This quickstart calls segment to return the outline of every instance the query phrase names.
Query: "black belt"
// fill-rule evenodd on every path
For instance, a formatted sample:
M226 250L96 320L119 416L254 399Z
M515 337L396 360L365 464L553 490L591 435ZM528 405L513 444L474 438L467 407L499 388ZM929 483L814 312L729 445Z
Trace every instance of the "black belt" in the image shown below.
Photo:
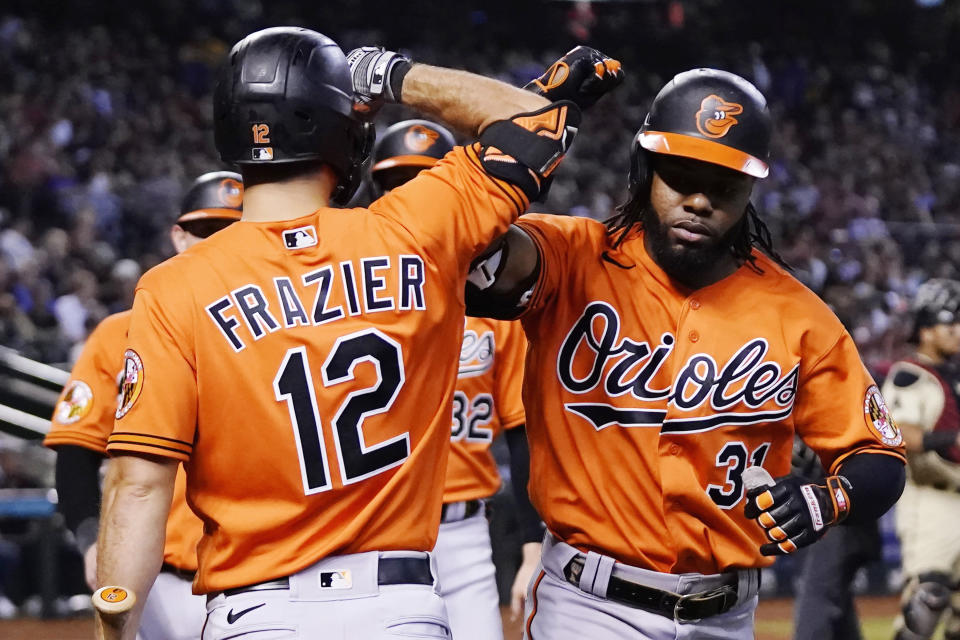
M408 584L432 585L434 582L429 557L389 557L378 559L378 586ZM221 592L210 593L207 597L209 601L221 594L227 597L255 591L286 590L290 588L288 577L276 579L240 587L226 589Z
M195 578L196 572L194 571L182 569L173 565L167 563L163 563L160 568L160 572L167 573L177 576L178 578L192 582Z
M462 518L464 520L477 514L483 506L484 501L477 499L462 502L465 506L464 514ZM441 522L448 522L448 506L451 504L460 504L458 503L446 503L448 504L443 504L441 514Z
M611 575L607 586L606 595L607 599L632 607L641 609L678 621L694 621L725 613L734 607L738 600L738 578L736 572L724 577L726 583L721 586L704 592L682 595L637 583ZM579 579L584 567L584 559L578 556L573 558L564 569L564 575L567 581L579 588Z

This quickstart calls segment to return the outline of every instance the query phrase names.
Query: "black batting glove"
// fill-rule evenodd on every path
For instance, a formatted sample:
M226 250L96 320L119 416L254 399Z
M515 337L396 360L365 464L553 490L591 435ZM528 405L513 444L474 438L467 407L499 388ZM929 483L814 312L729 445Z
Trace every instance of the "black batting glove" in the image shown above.
M759 549L764 556L786 555L811 544L823 536L828 527L842 521L849 513L850 505L848 495L849 483L843 476L828 476L825 485L812 484L797 476L790 475L778 478L773 485L748 489L745 516L758 522L772 542L762 545Z
M351 50L346 57L351 72L354 95L354 110L361 114L372 115L386 102L396 103L400 101L403 79L412 66L410 60L399 53L387 51L380 47L362 47Z
M543 75L527 84L524 88L546 97L549 101L569 100L574 102L582 109L587 109L596 103L598 99L619 85L624 79L621 63L590 47L578 46L568 52L548 68Z

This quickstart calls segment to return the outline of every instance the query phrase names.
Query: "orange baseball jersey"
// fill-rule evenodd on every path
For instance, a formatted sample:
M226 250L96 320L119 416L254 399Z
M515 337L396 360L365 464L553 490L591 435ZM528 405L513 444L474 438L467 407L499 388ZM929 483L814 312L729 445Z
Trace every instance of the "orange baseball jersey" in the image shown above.
M711 574L734 567L761 567L774 561L759 554L759 547L767 541L759 525L744 518L743 470L761 464L775 477L789 474L793 434L798 433L832 473L849 454L868 451L904 458L902 439L848 333L823 302L768 258L755 252L762 274L746 265L719 282L695 291L684 290L658 267L644 249L642 232L635 231L615 250L602 223L582 218L530 214L518 223L534 240L542 259L541 273L522 321L529 341L524 394L531 455L531 499L552 532L571 545L609 555L625 563L662 572Z
M106 317L90 335L75 365L54 412L51 429L44 441L45 445L52 448L62 445L80 446L106 455L108 437L113 429L118 399L120 372L130 319L130 310ZM191 572L197 568L196 547L202 533L202 523L186 504L185 493L186 483L182 466L178 471L170 513L167 523L164 562Z
M521 396L526 341L519 323L480 318L467 317L459 361L459 368L453 402L453 421L451 431L451 452L448 460L443 502L448 503L489 497L499 489L501 481L496 463L490 451L493 440L504 430L524 424L525 417Z
M456 364L463 336L465 279L470 261L527 206L516 189L485 174L472 147L455 149L435 167L363 209L323 209L292 220L268 222L240 221L149 271L138 284L125 359L123 395L107 450L141 452L184 460L188 478L188 501L206 523L194 591L201 593L246 585L294 573L329 555L393 549L428 550L433 547L439 523Z

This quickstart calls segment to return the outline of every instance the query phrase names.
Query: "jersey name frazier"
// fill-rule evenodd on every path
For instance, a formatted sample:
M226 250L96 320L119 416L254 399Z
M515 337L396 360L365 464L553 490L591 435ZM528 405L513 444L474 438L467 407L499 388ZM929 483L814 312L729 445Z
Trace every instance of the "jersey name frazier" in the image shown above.
M557 375L564 388L574 394L587 394L602 384L606 395L612 397L629 395L639 401L650 402L648 406L626 407L597 403L565 403L566 410L587 420L597 431L616 424L626 427L660 427L662 433L697 433L732 425L745 425L782 420L792 413L798 382L799 362L784 373L779 363L764 359L769 350L769 343L761 337L749 340L721 367L711 355L703 353L692 354L677 372L669 388L658 388L652 382L675 348L675 338L669 331L662 334L656 346L620 337L621 318L612 306L603 302L591 302L563 340L557 359ZM706 416L674 417L677 412L691 412L708 404L715 413ZM778 408L760 411L771 399ZM574 370L574 360L579 356L580 377ZM603 325L598 336L595 327L599 324ZM662 408L666 400L668 409Z
M263 287L254 283L245 284L206 306L205 311L235 352L243 350L251 339L255 341L279 329L323 325L347 317L393 310L407 311L427 309L424 293L425 271L423 259L415 255L401 255L396 257L380 256L325 265L301 275L298 283L286 276L272 277L272 287ZM343 304L334 304L334 291L342 290ZM298 284L307 290L306 297L298 292ZM241 320L247 331L241 332Z

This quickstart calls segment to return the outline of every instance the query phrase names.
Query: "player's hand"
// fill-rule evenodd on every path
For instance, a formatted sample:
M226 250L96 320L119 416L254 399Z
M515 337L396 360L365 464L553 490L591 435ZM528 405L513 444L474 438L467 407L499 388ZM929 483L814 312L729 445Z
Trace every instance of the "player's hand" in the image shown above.
M95 542L86 550L83 556L84 564L84 577L87 585L94 592L97 588L96 572L97 570L97 546Z
M354 111L371 117L385 102L399 102L403 78L411 66L410 60L398 53L384 50L380 47L362 47L351 50L346 57L351 72L354 95Z
M785 555L811 544L823 536L828 527L841 521L847 516L850 506L848 495L849 483L841 476L828 476L825 485L812 484L797 476L790 475L776 479L772 485L747 489L745 516L758 522L772 542L762 545L760 550L763 555Z
M523 544L523 558L511 588L511 614L514 619L520 617L523 613L528 587L531 579L537 568L541 552L542 544L535 542Z
M590 47L577 46L547 68L543 75L527 84L524 88L543 96L551 101L568 100L575 102L581 109L588 109L601 97L621 84L624 78L621 63Z

